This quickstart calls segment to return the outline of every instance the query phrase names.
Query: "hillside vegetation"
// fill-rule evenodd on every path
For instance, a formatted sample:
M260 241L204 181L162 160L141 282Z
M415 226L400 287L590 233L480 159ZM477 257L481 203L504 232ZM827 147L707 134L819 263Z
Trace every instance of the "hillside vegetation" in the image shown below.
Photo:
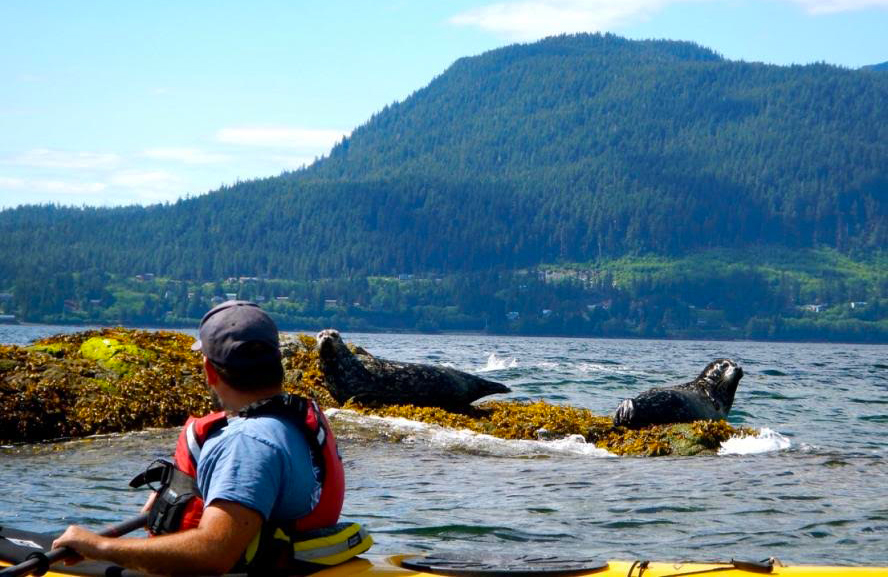
M707 49L685 42L627 40L609 35L577 35L503 48L459 61L411 97L383 109L308 170L243 183L169 205L109 209L29 206L0 212L0 289L13 293L15 301L2 306L32 320L104 315L123 299L147 299L141 287L123 287L135 274L150 273L184 287L145 301L144 315L155 321L190 319L213 298L237 288L221 286L225 279L245 277L284 283L290 308L283 318L312 323L336 309L343 321L370 328L412 328L596 334L684 335L711 325L749 332L752 319L764 319L753 334L779 337L781 319L803 315L798 306L828 303L837 323L850 302L867 302L868 317L849 311L855 334L884 334L882 301L888 299L884 251L888 243L888 121L888 75L875 70L850 70L823 64L787 67L728 61ZM382 278L431 282L400 297ZM607 318L595 320L595 304L626 301L624 312L608 306ZM657 263L647 274L632 275L639 262ZM848 338L817 329L817 338ZM700 309L726 312L697 318ZM566 302L576 304L574 312L561 314Z

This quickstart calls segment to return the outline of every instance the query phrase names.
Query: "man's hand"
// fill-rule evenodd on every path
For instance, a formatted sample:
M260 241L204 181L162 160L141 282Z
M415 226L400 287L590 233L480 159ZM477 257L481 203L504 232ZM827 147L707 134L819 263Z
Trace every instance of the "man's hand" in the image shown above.
M148 539L134 538L107 538L78 526L71 526L53 543L53 547L69 547L84 557L108 562L147 573L164 575L178 573L203 575L210 574L224 574L233 567L262 526L263 518L258 512L239 504L218 499L205 509L199 527L180 532ZM76 563L80 558L65 563Z
M84 557L96 558L100 557L101 543L105 538L82 527L71 524L61 536L53 541L52 548L58 548L67 547L77 552L78 556L72 557L65 560L65 565L71 565L82 561Z

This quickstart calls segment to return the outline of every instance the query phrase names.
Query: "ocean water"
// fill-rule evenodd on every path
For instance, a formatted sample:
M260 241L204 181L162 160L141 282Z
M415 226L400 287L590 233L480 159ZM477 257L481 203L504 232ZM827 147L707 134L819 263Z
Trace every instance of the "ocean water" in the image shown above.
M375 536L374 553L471 552L477 556L540 553L616 559L707 560L778 558L785 563L888 565L888 347L863 345L585 339L436 335L344 334L347 339L384 358L447 365L505 383L514 391L504 397L582 406L609 415L622 399L652 387L690 381L712 358L731 357L745 368L729 422L759 429L758 437L726 441L718 455L678 458L618 458L574 438L551 441L509 441L397 419L366 418L347 411L330 412L344 455L348 487L344 516L364 523ZM49 444L0 449L0 525L54 533L72 522L96 527L134 515L147 494L127 488L128 480L152 460L170 454L177 431L157 430ZM0 326L0 342L21 344L45 334L74 328Z

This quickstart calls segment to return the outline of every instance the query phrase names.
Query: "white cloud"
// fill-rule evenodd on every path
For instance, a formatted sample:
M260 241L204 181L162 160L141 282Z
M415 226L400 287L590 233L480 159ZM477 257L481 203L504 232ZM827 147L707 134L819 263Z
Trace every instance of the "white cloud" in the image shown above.
M110 174L108 178L108 188L115 198L106 200L106 204L149 204L167 201L174 201L184 195L190 186L182 176L161 170L141 170L133 169Z
M125 171L112 174L109 179L110 183L118 186L135 187L168 188L171 186L178 186L181 182L180 178L170 173L163 171Z
M7 163L23 166L42 168L83 169L108 168L117 165L120 161L120 156L111 153L76 152L62 151L42 148L28 151L10 159Z
M517 40L533 40L562 33L597 32L612 30L628 22L649 17L667 5L714 0L523 0L499 2L471 9L451 17L448 22L456 25L476 27ZM810 14L821 14L856 10L874 7L888 7L888 0L771 0L782 2L792 2L801 6Z
M142 154L143 157L159 160L168 160L175 161L187 164L216 164L230 161L232 157L222 154L209 152L194 148L155 148L146 150Z
M0 177L0 188L15 189L23 188L27 182L24 179L11 177Z
M324 149L330 148L347 133L337 130L296 128L284 127L237 127L235 128L225 128L218 131L216 135L217 140L224 143L251 146L258 146L288 148Z
M73 182L54 180L34 181L34 188L48 192L67 194L92 194L101 192L106 189L106 184L98 182Z
M516 39L531 40L560 33L597 32L611 29L631 18L657 10L671 0L531 0L516 2L503 2L480 7L453 16L449 21L455 25L474 26Z
M26 204L58 203L64 205L77 205L84 204L99 205L105 203L107 185L103 182L89 181L66 180L49 177L36 177L28 178L0 176L0 209Z
M45 192L68 195L88 194L97 193L105 190L106 184L99 182L77 182L47 179L37 179L29 180L18 178L0 178L0 188L22 190L24 189L35 192Z
M826 14L882 7L888 9L888 0L788 0L794 3L802 6L809 14Z

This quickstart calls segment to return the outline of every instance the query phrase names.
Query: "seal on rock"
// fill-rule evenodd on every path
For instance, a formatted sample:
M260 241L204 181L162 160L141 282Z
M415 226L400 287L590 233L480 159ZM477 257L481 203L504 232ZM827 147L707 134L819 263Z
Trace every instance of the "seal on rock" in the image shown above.
M690 382L672 387L660 388L653 388L632 399L624 399L616 410L614 417L614 425L638 428L654 424L664 424L690 422L698 420L716 420L725 419L730 411L738 384L743 375L743 369L731 359L717 359L707 365L697 378Z
M511 392L505 385L450 368L421 364L398 362L377 358L362 350L357 356L347 347L336 330L326 329L317 334L317 344L321 368L324 373L328 390L338 402L343 403L351 399L364 404L406 404L453 409L465 408L474 401L487 395Z

